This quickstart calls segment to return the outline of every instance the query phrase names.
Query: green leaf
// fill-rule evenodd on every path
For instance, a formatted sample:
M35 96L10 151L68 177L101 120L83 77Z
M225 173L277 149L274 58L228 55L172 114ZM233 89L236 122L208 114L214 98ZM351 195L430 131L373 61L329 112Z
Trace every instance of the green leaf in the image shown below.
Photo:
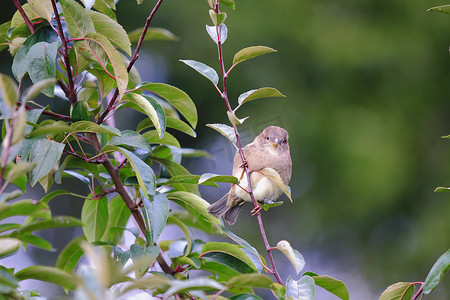
M44 239L38 236L29 234L24 234L22 235L18 235L17 238L20 239L23 244L24 249L28 243L29 244L30 244L48 251L55 251L55 250L51 244L51 243Z
M25 102L29 101L35 98L36 97L42 92L53 87L54 87L55 82L55 78L48 78L37 82L30 87L26 90L23 97L22 98Z
M0 97L9 107L10 108L15 108L17 100L18 100L18 89L17 85L14 80L10 77L4 74L0 74Z
M154 197L148 201L143 201L147 209L149 220L150 226L150 230L152 241L151 243L156 243L162 231L165 227L169 213L169 202L166 196L157 192Z
M302 269L303 269L305 265L305 261L302 255L296 250L291 247L290 243L284 240L281 241L277 243L277 249L281 251L289 260L294 267L296 271L298 275Z
M278 52L274 49L269 47L263 46L253 46L242 49L236 53L233 59L233 67L239 63L252 58L265 54L274 52Z
M107 71L106 67L102 58L106 57L111 64L114 72L114 76L116 81L119 92L119 99L122 98L127 88L128 82L128 74L127 69L119 53L113 46L108 39L101 35L97 33L89 33L85 38L86 45L82 44L86 48L81 48L80 50L91 59L101 64L103 69Z
M99 125L93 122L87 121L77 121L72 124L69 129L69 132L73 133L78 132L89 132L101 134L107 134L116 136L120 136L120 135L104 126Z
M219 79L219 77L217 73L214 69L203 63L197 61L191 60L179 60L189 66L198 72L209 80L216 86L217 86Z
M127 223L131 214L130 211L125 203L122 198L118 195L110 200L108 207L108 215L112 217L108 217L108 223L106 227L107 228L103 236L102 240L111 242L115 244L119 243L121 238L123 234L123 230Z
M59 42L57 41L52 43L43 42L39 42L35 44L29 49L26 60L27 62L27 69L30 77L33 83L37 83L43 80L48 79L55 79L56 71L56 59L57 51L59 46ZM54 97L54 82L53 84L49 84L46 88L42 90L42 93L50 97Z
M140 187L144 195L155 195L155 186L156 186L154 173L151 167L144 162L133 153L125 149L112 145L107 145L101 150L104 152L116 151L121 153L125 156L135 172Z
M239 106L240 106L247 102L258 99L262 98L273 97L286 97L286 96L280 93L277 89L268 87L263 87L265 88L254 89L244 93L239 96L238 100Z
M230 288L272 288L273 284L273 280L265 275L254 273L250 273L252 274L241 274L234 277L227 282L227 286Z
M198 181L198 184L203 184L206 182L218 182L231 183L238 184L239 181L238 180L236 177L227 175L219 175L211 173L203 173Z
M441 6L433 7L427 10L427 11L442 12L440 13L450 14L450 5L443 5Z
M89 121L89 117L87 109L84 101L78 101L75 105L71 106L71 115L72 121Z
M266 211L268 211L268 209L279 206L283 204L283 201L276 201L278 202L268 203L260 203L260 206Z
M182 148L178 141L174 136L167 132L165 132L164 136L161 138L159 138L158 133L155 131L150 131L146 132L142 135L146 140L148 143L153 144L167 145L174 146L178 148Z
M167 127L175 129L179 131L187 134L193 137L196 137L196 132L187 124L179 119L170 116L166 116L166 125Z
M50 23L53 12L51 1L35 0L28 0L28 3L33 10L38 16L44 18Z
M122 99L125 101L129 101L139 106L147 115L151 120L157 131L160 139L164 136L166 124L165 117L165 113L161 105L156 100L151 97L147 96L143 96L135 93L129 93Z
M221 3L225 5L230 6L234 11L235 7L235 1L233 0L220 0L220 4Z
M256 295L247 293L245 293L241 294L235 295L230 298L232 300L263 300L263 299Z
M31 200L22 200L11 204L7 205L0 203L0 220L13 216L30 216L44 218L50 218L50 212L47 204L43 203L36 203Z
M77 277L73 274L69 273L53 267L43 266L32 266L21 270L15 273L15 278L20 281L28 279L32 279L44 281L48 282L53 283L60 286L65 289L74 290L78 282Z
M274 169L270 168L265 168L260 171L260 173L267 177L281 189L286 195L293 204L293 201L291 197L291 194L289 186L286 186L282 180L279 174Z
M248 116L241 119L238 118L234 112L227 111L227 115L230 122L230 123L234 126L238 125L243 124L244 121L250 117Z
M22 226L21 224L11 223L3 223L5 224L0 224L0 233L16 229L21 227Z
M159 247L155 246L143 247L136 244L132 244L130 248L132 262L138 266L138 272L137 277L139 278L143 276L159 254L160 250Z
M349 299L349 293L347 288L343 282L332 277L327 275L318 275L312 272L305 272L304 275L308 275L312 277L314 280L316 285L321 287L340 298L340 299L347 300ZM411 298L404 298L405 300Z
M80 236L70 241L66 246L61 252L58 257L55 266L57 268L70 273L74 271L76 266L81 258L84 252L83 248L81 247L81 243L86 241L85 236Z
M224 124L215 123L213 124L206 124L206 126L211 128L217 131L227 138L228 139L229 139L235 146L237 142L235 133L234 128Z
M26 225L15 231L10 236L16 236L36 231L54 228L73 227L77 227L82 225L81 221L73 217L67 216L57 216L59 217L54 217L48 220L37 221L37 222Z
M312 277L308 275L303 275L299 281L294 280L289 276L286 283L286 295L288 295L295 299L310 300L315 300L315 283Z
M126 31L125 31L121 25L114 20L104 14L91 10L88 13L88 14L92 21L96 32L104 36L120 48L131 57L131 44Z
M217 26L223 23L225 20L227 16L228 15L224 12L218 13L218 14L212 9L209 10L210 17L214 25Z
M414 285L410 283L406 282L399 282L389 286L386 290L384 290L379 299L380 300L408 300L412 298L414 290Z
M202 270L210 273L215 274L218 276L218 281L226 281L240 274L238 271L228 266L218 262L212 260L208 260L202 259L201 262L202 264L200 268Z
M224 253L232 256L241 261L251 268L254 271L258 271L252 261L247 255L240 247L236 245L223 242L209 242L202 247L202 253L211 253L215 252Z
M74 38L83 38L89 33L95 32L94 24L91 19L88 15L85 8L84 8L74 0L60 0L59 2L61 6L63 14L65 20L71 37Z
M21 181L22 182L26 183L26 174L30 172L35 166L37 164L33 163L27 162L22 162L17 165L13 164L12 163L13 166L7 173L5 186L6 185L11 182L12 182L17 185L17 184L13 182L18 181L19 187L22 187Z
M423 286L423 290L424 294L429 294L439 283L443 277L450 269L450 249L442 255L435 263L428 274Z
M30 185L33 187L38 181L49 173L53 168L59 160L66 145L45 139L40 139L34 142L30 155L30 160L32 163L36 163L36 167L32 171L30 175Z
M190 254L192 250L192 244L194 240L193 235L189 228L180 220L176 217L172 215L168 217L167 222L169 224L174 224L178 226L183 232L185 236L186 240L186 245L183 244L181 253L174 255L170 253L172 251L169 251L169 255L171 258L181 256L181 255L186 257L186 256ZM177 243L172 243L171 246L173 246ZM172 250L172 248L169 249Z
M169 296L185 291L192 290L202 290L206 291L217 290L224 290L226 287L214 280L209 278L203 278L192 278L188 280L171 280L171 287L166 291L166 295Z
M139 87L138 85L139 90L146 90L154 93L163 98L179 111L186 119L193 128L195 128L197 124L198 120L197 110L194 103L190 97L183 91L173 86L163 83L159 83L143 82Z
M144 41L153 40L160 40L175 41L179 40L179 38L171 32L169 30L162 28L148 28L148 29L144 38ZM132 42L137 42L139 39L143 31L143 28L136 28L138 29L133 30L128 33L129 40Z
M100 199L86 199L82 208L81 216L81 220L83 224L82 228L86 238L89 242L100 241L104 234L107 227L109 215L108 212L108 200L106 196L105 196Z
M151 147L149 143L147 142L143 136L133 131L129 130L126 130L121 132L121 136L116 136L112 137L108 144L117 146L120 145L129 146L137 148L145 149L151 151Z
M11 255L18 251L21 244L20 240L13 238L0 238L0 258L3 258Z

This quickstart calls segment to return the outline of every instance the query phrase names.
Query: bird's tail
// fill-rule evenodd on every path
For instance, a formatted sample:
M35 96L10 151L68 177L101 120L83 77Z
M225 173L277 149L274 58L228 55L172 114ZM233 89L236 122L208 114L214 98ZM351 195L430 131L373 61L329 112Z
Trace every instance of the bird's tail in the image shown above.
M214 216L219 218L219 217L223 216L223 218L228 224L233 225L236 221L239 214L243 207L244 201L241 202L243 203L238 203L237 205L230 207L226 205L229 193L227 193L220 199L208 207L208 212Z

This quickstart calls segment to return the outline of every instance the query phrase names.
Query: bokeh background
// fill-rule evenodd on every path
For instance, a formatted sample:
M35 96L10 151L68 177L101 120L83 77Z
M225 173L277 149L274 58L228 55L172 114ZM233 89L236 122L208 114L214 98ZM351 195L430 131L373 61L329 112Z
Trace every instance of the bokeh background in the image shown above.
M240 94L251 89L267 86L278 88L288 98L266 99L245 104L238 112L238 117L251 116L239 129L245 142L250 142L266 125L279 125L289 130L293 170L291 185L294 204L284 198L284 204L262 215L271 245L284 238L302 253L307 263L305 270L333 276L344 281L350 290L351 299L377 299L386 286L399 281L423 281L436 259L450 248L450 193L433 193L436 186L450 186L450 140L440 138L450 133L449 69L450 16L425 11L432 6L448 4L444 1L358 0L304 0L300 1L236 0L236 10L223 6L227 14L228 38L224 46L225 62L230 66L234 53L247 46L264 45L277 49L279 53L262 56L239 65L231 74L228 81L229 97L235 105ZM222 136L204 125L210 123L227 123L225 106L212 84L177 59L195 59L218 69L217 49L205 31L205 24L211 25L206 0L189 1L173 0L163 2L151 26L167 28L180 38L177 42L146 42L137 64L144 80L167 82L186 91L197 105L199 116L196 139L176 134L184 147L207 149L216 159L189 159L184 162L192 173L200 174L206 172L230 174L234 150ZM139 7L134 0L118 2L118 20L127 30L142 27L155 1L145 0ZM264 248L255 219L248 216L249 207L232 228L235 233L248 240L263 253ZM448 275L431 295L430 299L450 299L450 279ZM221 185L220 189L208 188L202 190L203 197L212 203L226 193L228 187ZM275 254L283 279L294 272L286 259ZM1 72L9 73L11 58L5 50L0 56ZM4 22L15 12L14 6L8 1L0 13ZM135 127L137 123L133 117L117 120L122 129ZM320 291L317 299L337 299ZM79 204L69 211L76 214Z

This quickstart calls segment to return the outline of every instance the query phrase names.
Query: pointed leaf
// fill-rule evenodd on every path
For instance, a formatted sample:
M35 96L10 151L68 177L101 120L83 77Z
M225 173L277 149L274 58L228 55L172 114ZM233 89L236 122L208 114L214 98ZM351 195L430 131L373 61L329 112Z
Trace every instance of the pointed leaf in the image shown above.
M433 7L427 10L428 11L432 11L439 12L447 14L450 14L450 5L443 5L441 6Z
M393 284L390 286L385 290L384 290L379 299L380 300L408 300L412 298L414 291L414 285L410 283L406 282L400 282Z
M280 93L277 89L268 87L263 87L265 88L262 88L251 90L240 95L238 99L239 106L247 102L258 99L262 98L273 97L286 97L286 96Z
M151 201L143 201L147 209L149 219L151 236L152 238L152 243L156 243L162 231L165 227L169 213L169 202L166 196L157 192Z
M220 0L220 4L221 3L225 5L230 6L234 11L235 7L235 1L233 0Z
M210 17L213 22L214 25L217 26L223 23L225 20L227 16L228 15L224 12L223 12L216 14L216 12L212 9L209 10Z
M81 221L75 218L68 216L57 216L59 217L54 217L48 220L43 220L23 226L19 229L13 232L11 236L16 236L40 230L55 228L73 227L77 227L82 225Z
M308 300L315 300L315 283L313 278L305 274L299 281L295 281L290 277L288 277L286 285L286 295L288 295L295 299Z
M109 142L108 143L108 144L113 145L121 145L144 149L150 151L151 151L151 147L149 143L147 142L143 136L133 131L129 130L126 130L121 132L121 136L113 136Z
M217 28L216 26L210 26L206 25L206 29L209 35L213 41L217 44L219 40L218 36L217 35ZM228 32L227 28L225 24L221 24L218 27L219 27L220 41L222 45L225 41L226 41Z
M171 287L166 291L166 295L168 296L179 293L184 291L193 290L203 290L207 291L214 290L224 290L226 286L224 286L215 280L207 278L203 278L199 277L201 278L196 278L188 280L171 280Z
M173 216L169 216L167 220L168 224L174 224L178 226L183 232L185 236L186 240L185 242L183 239L182 247L179 249L182 251L177 251L176 255L170 253L172 248L173 247L169 247L169 256L172 258L180 256L185 256L185 257L191 253L192 249L192 245L194 241L194 238L192 233L190 229L180 220L176 217L172 215ZM172 243L171 246L175 245L175 243Z
M274 169L270 168L265 168L260 171L260 173L261 173L267 177L281 189L293 204L293 201L291 197L291 194L289 186L285 185L282 180L279 174Z
M134 154L126 149L122 148L112 145L106 145L102 150L102 152L107 152L116 151L122 153L126 157L128 161L131 165L135 173L140 187L144 195L155 195L155 176L152 168Z
M347 288L343 282L332 277L327 275L319 275L312 272L307 272L302 275L307 275L311 276L314 280L316 285L321 287L340 298L340 299L347 300L349 299L349 293ZM405 300L411 298L404 298Z
M46 42L39 42L33 45L29 50L27 56L27 67L29 75L33 83L37 83L40 81L47 79L54 79L56 74L56 58L59 42L56 41L50 44ZM49 86L42 90L42 93L50 97L54 97L54 83L49 85Z
M219 78L219 77L216 71L212 68L203 63L197 61L191 60L179 60L189 66L198 72L209 80L216 86L217 86Z
M17 85L14 80L10 77L6 75L2 74L0 74L0 97L10 108L14 108L18 99L18 89Z
M153 144L167 145L174 146L178 148L182 148L181 147L178 141L174 136L167 132L165 132L164 136L161 138L158 137L158 135L157 131L153 130L151 131L145 132L142 136L145 138L148 143Z
M85 8L84 8L74 0L60 0L59 2L61 6L63 14L65 20L71 37L74 38L83 38L89 33L95 32L95 28L91 19L88 15Z
M428 274L423 287L424 294L429 294L439 283L443 277L450 269L450 249L442 255L435 263Z
M252 261L242 249L238 246L233 244L222 242L210 242L202 246L202 254L209 253L224 253L234 257L242 262L252 269L254 271L258 271Z
M270 289L273 285L273 283L272 279L265 275L255 273L251 273L249 274L241 274L234 277L227 282L227 286L230 288L266 288Z
M238 183L238 179L236 177L227 175L220 175L209 173L205 173L204 175L203 173L198 181L198 184L202 184L209 181L210 182L219 182L232 183L236 184Z
M274 49L269 47L263 46L253 46L242 49L235 54L233 61L233 66L234 66L241 62L261 55L274 52L278 52Z
M179 39L178 37L168 30L163 28L148 28L148 29L144 38L144 41L153 40L162 40L175 41ZM143 31L143 28L139 28L134 30L133 30L128 33L129 40L132 42L137 42L139 39Z
M303 269L305 265L305 261L302 255L296 250L291 247L290 243L284 240L281 241L277 243L277 249L281 251L289 260L294 267L296 271L298 275L302 269Z
M53 267L43 266L32 266L21 270L14 274L15 278L20 281L28 279L32 279L44 281L53 283L58 285L65 289L69 289L73 290L76 286L78 281L77 277L73 274L69 273Z
M237 126L238 125L243 124L244 121L249 118L248 116L244 118L241 119L237 118L236 114L232 112L228 111L227 110L227 115L230 122L233 126Z
M120 48L131 57L131 44L128 38L127 32L123 28L120 24L115 21L104 14L91 10L88 14L92 21L96 32L104 36Z
M77 121L72 124L69 129L69 132L73 133L76 132L89 132L101 134L107 134L115 136L119 136L120 135L104 126L99 125L93 122L87 121Z
M86 238L89 242L100 241L104 234L107 227L109 215L108 212L108 200L106 196L99 199L86 199L83 205L81 215L81 220L83 224L82 228Z
M66 145L45 139L40 139L35 141L32 147L30 155L30 162L36 163L36 167L32 171L30 175L30 185L33 187L38 181L49 173L54 167L59 160L61 156L65 146Z
M140 90L147 90L156 94L164 99L168 102L180 112L186 119L193 128L195 128L197 124L198 118L197 114L197 110L194 103L190 97L183 91L173 86L163 83L157 83L143 82L139 87Z
M15 216L30 216L43 218L48 219L51 215L47 204L41 203L36 203L31 200L22 200L12 204L4 206L0 206L0 220L10 217Z
M125 101L129 101L139 106L147 115L150 118L158 133L159 138L162 138L164 136L166 124L164 111L160 104L154 99L148 96L144 96L134 93L129 93L122 99Z
M213 124L206 124L206 126L211 128L217 131L227 138L228 139L229 139L235 146L237 142L235 133L234 128L224 124L215 123Z
M59 255L55 265L57 268L67 272L73 272L75 268L82 256L84 252L83 248L81 247L81 243L87 241L83 235L70 241L62 251Z

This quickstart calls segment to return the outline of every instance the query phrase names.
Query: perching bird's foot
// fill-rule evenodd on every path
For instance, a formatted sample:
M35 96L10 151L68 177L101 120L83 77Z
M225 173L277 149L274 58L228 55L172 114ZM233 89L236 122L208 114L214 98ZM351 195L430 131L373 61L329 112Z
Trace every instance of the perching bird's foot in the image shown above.
M258 206L254 208L251 212L252 217L253 216L256 216L260 214L262 209L261 206L258 205Z

